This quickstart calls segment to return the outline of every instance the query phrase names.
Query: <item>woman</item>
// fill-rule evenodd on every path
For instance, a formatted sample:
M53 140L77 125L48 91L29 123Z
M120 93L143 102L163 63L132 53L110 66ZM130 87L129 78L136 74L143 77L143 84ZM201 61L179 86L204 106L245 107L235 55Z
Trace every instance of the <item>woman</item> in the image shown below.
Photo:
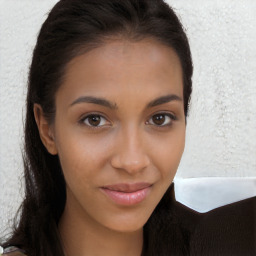
M29 77L25 134L25 153L24 157L26 192L26 196L21 209L21 216L11 238L4 244L5 254L34 256L41 255L84 255L127 255L206 255L200 238L206 229L197 227L204 226L201 216L175 202L172 182L184 149L186 119L191 91L192 62L187 38L177 17L171 8L161 0L60 0L52 10L41 29L34 52Z

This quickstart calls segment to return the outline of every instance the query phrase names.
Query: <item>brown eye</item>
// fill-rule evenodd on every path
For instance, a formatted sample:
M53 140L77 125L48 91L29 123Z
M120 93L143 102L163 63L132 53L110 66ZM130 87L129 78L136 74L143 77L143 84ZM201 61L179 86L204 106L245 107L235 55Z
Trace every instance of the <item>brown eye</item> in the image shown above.
M96 126L101 126L105 125L107 121L106 120L105 118L99 115L90 115L86 117L83 121L86 125L91 126L98 127Z
M152 118L152 122L153 120L154 124L159 125L163 125L165 121L165 115L160 114L158 115L154 115Z
M147 123L152 124L150 125L162 126L171 125L172 121L177 119L172 115L170 114L161 113L159 114L153 115Z

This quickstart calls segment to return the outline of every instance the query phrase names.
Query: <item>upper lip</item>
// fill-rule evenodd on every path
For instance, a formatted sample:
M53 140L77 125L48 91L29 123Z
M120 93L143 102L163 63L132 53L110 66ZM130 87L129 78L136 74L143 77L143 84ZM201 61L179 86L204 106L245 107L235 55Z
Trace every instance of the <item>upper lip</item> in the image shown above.
M144 182L140 182L136 183L122 183L110 185L104 186L101 188L106 189L107 189L115 191L131 193L132 192L136 192L136 191L144 189L151 186L152 184Z

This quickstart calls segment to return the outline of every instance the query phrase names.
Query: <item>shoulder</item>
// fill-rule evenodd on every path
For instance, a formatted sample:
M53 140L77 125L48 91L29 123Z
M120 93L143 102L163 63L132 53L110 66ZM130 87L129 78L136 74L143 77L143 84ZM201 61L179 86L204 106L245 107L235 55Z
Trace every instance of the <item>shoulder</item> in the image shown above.
M220 207L206 213L200 215L198 222L192 235L190 241L191 255L237 255L235 256L244 255L256 255L256 197L252 197L241 201Z
M3 254L0 253L0 255L5 256L26 256L24 251L20 249L19 248L14 246L9 246L11 247L8 247L4 249L3 250Z

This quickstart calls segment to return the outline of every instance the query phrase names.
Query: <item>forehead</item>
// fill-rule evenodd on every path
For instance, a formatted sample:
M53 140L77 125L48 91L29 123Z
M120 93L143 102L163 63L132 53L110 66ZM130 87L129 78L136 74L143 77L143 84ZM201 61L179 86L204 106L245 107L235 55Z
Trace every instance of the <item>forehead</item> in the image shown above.
M61 88L70 96L78 97L80 93L89 94L97 94L97 96L106 96L109 92L112 95L121 91L124 94L139 93L143 90L145 98L147 93L157 96L166 93L174 93L183 98L182 70L179 58L173 49L164 45L156 40L150 39L134 42L123 40L114 40L106 43L101 46L73 59L67 66L64 82Z

